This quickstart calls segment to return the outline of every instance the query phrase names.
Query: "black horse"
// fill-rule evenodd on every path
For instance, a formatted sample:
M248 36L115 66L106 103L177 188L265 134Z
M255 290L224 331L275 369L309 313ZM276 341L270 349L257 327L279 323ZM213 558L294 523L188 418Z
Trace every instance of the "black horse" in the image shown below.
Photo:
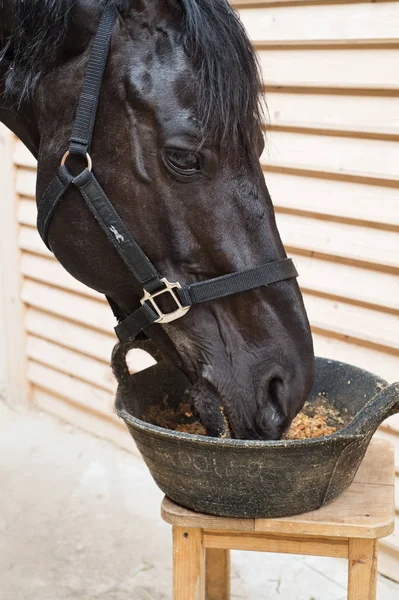
M276 226L273 208L259 161L264 145L262 130L261 81L255 55L243 27L226 0L114 0L118 14L105 71L91 153L100 184L132 234L160 273L172 281L190 283L286 258ZM278 439L302 406L313 382L314 358L309 325L297 281L293 278L192 308L185 317L170 324L152 325L145 333L192 382L192 407L210 433L217 436L223 427L222 405L235 438ZM104 7L103 0L0 0L0 120L16 133L38 160L37 197L41 197L53 176L67 147L91 48ZM49 229L49 244L56 257L77 280L108 296L121 320L139 306L142 290L106 238L76 189L71 188L60 204Z

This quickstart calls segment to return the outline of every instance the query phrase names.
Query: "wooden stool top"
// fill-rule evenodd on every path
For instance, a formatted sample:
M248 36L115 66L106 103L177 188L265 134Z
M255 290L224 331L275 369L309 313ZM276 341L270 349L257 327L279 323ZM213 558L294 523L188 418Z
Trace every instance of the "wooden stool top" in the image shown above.
M394 453L393 446L385 440L376 438L372 440L361 465L351 486L333 502L315 511L296 516L273 519L255 519L220 517L198 513L184 508L165 497L161 509L163 519L174 526L199 528L209 530L227 530L233 532L262 532L277 535L305 535L352 538L380 538L392 534L394 527L394 477Z

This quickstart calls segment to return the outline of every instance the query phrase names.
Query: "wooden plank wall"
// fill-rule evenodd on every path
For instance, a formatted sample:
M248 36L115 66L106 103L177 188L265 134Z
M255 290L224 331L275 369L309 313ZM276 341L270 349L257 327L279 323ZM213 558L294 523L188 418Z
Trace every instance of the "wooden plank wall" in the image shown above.
M243 0L233 2L257 47L263 69L269 114L265 151L262 158L266 179L274 201L280 231L289 253L295 260L301 274L300 280L313 329L317 354L350 362L378 373L391 381L399 378L399 278L399 209L399 2L344 2L337 0ZM35 162L18 142L13 156L17 170L16 185L23 285L22 298L26 308L28 375L35 405L133 450L132 442L112 412L115 384L109 369L109 360L114 341L112 315L103 299L71 278L55 261L44 246L35 229L36 210L34 202ZM382 545L382 569L388 576L399 578L399 536L398 532ZM399 488L399 415L390 419L381 429L381 434L396 444Z
M0 397L5 399L11 406L21 408L26 407L29 401L29 387L26 375L24 309L21 297L20 252L17 241L18 233L18 226L16 216L16 206L14 202L16 169L12 159L15 138L12 134L4 125L0 124L0 197L2 205L0 223L0 370Z
M274 202L280 232L289 254L294 258L300 273L300 281L314 334L316 353L355 364L378 373L390 381L399 380L399 48L399 2L349 2L337 0L238 0L233 3L257 48L264 77L268 114L265 151L262 158L266 180ZM399 531L381 546L383 572L392 578L399 579ZM398 530L399 526L399 414L384 423L380 433L396 445Z

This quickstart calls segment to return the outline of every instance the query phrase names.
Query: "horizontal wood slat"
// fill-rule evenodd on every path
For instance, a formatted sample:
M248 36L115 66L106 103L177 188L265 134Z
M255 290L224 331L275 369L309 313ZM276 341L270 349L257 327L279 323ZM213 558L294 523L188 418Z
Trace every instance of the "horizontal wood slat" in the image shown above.
M45 245L36 229L32 227L21 226L19 232L19 237L18 242L21 250L45 256L45 257L52 258L53 256L52 254Z
M37 164L36 160L30 152L24 145L21 141L18 140L15 145L13 157L13 160L16 165L29 168L36 169Z
M397 66L399 58L399 49L315 49L293 50L288 47L286 49L264 50L259 50L259 56L266 86L274 86L297 85L324 86L331 88L344 85L351 87L373 88L380 87L398 90Z
M385 134L399 133L398 97L364 96L331 94L303 93L279 93L275 91L269 91L265 97L268 109L268 119L272 125L281 125L292 124L304 127L317 127L321 129L330 129L334 128L341 131L350 131L369 132Z
M31 383L49 392L53 393L57 396L65 398L74 404L80 405L87 409L110 417L113 413L113 409L114 395L110 392L105 391L84 382L66 374L56 371L50 367L48 367L30 360L28 363L28 378Z
M372 176L389 179L395 177L399 177L399 170L396 158L399 146L397 142L377 140L368 140L343 137L291 132L273 131L266 134L266 146L261 159L262 163L267 166L268 162L284 164L295 164L299 169L301 166L315 169L338 172L342 174L349 173L363 174L368 177Z
M112 393L116 393L116 383L109 364L92 358L84 354L76 352L40 338L28 336L27 341L27 356L34 361L52 368L69 376L75 377L92 385L103 389Z
M37 208L36 203L33 198L26 198L22 197L18 204L18 223L22 224L36 228L37 212Z
M113 348L117 341L114 333L111 329L108 333L101 332L95 329L64 319L58 315L53 315L34 308L28 307L26 313L26 326L27 332L34 335L71 349L109 364Z
M240 17L252 40L275 41L295 40L302 41L325 40L351 40L360 38L365 39L369 38L385 40L392 38L398 38L399 26L399 6L398 2L379 4L370 3L356 4L347 3L339 5L295 6L271 7L266 10L262 7L250 9L241 8Z
M299 283L303 291L309 291L335 297L344 301L351 301L355 304L365 304L377 310L385 311L389 310L395 312L399 311L399 277L393 275L356 267L351 265L340 264L330 261L304 256L292 254L289 254L294 260L299 272Z
M399 237L396 233L369 229L364 227L309 218L301 217L294 215L277 213L276 217L279 230L284 244L293 249L302 249L357 261L363 261L376 265L387 266L397 270L399 266Z
M234 9L240 12L242 9L251 8L257 8L261 6L262 8L267 9L274 6L295 6L324 5L324 4L333 5L347 4L349 0L228 0ZM364 0L350 0L350 4L365 4ZM398 0L369 0L369 2L383 3Z
M309 212L324 215L333 220L339 220L355 221L362 224L396 230L399 226L399 189L338 181L327 181L310 177L303 177L281 173L266 172L265 179L274 204L277 209L286 209Z
M399 190L399 177L394 176L389 178L373 174L367 174L360 172L347 172L315 167L311 165L288 163L284 163L276 161L268 160L267 164L262 169L267 173L280 173L293 176L310 177L327 181L341 181L347 183L357 183L369 185L375 185L383 187L391 187Z
M398 380L398 357L388 352L384 352L373 348L362 346L357 343L353 340L347 340L339 339L329 336L325 331L322 336L320 333L314 333L313 337L315 352L316 355L349 363L377 374L391 382Z
M75 279L53 258L48 258L25 252L21 258L21 272L25 277L57 287L59 287L82 295L91 297L97 300L106 302L102 295L81 283Z
M22 168L22 167L17 170L16 183L16 192L22 196L25 196L35 198L36 190L36 171L33 169Z
M345 539L333 538L326 538L318 537L314 540L309 540L309 537L305 537L295 536L289 537L265 535L259 534L255 537L253 535L244 533L225 533L206 531L203 532L203 543L205 548L214 548L246 551L250 550L290 554L294 554L343 558L348 556L348 544Z
M399 354L399 316L384 313L357 306L346 304L342 302L305 294L304 298L310 321L313 328L355 339L362 343L385 347L389 351L395 351Z
M22 299L28 305L69 320L109 333L115 325L115 320L109 307L105 304L83 296L79 296L50 286L38 283L33 281L25 280L22 291Z

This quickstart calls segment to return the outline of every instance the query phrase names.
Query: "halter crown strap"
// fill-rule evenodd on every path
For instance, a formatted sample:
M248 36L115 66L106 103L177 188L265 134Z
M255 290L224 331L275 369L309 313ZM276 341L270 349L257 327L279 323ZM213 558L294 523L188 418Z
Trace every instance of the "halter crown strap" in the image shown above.
M84 81L83 87L78 106L68 151L72 154L79 154L83 156L90 152L90 148L94 129L103 78L113 31L117 18L117 12L113 2L109 2L104 11L93 44Z
M280 281L297 277L298 273L291 259L284 259L205 281L183 286L178 283L171 283L160 275L125 225L92 172L92 161L89 153L96 119L102 83L113 31L117 16L117 12L112 0L109 0L106 5L93 43L68 149L61 162L61 166L45 192L39 205L37 222L39 233L48 247L48 230L56 210L69 188L73 185L79 190L87 206L108 239L144 290L141 306L117 326L115 330L121 342L136 336L143 330L154 323L168 323L184 316L191 306L253 289ZM86 158L87 167L77 176L72 175L65 164L69 155L77 155ZM175 304L175 310L164 315L158 301L167 294Z
M92 46L83 87L79 101L68 151L63 157L61 166L43 196L38 209L37 225L40 234L49 249L48 234L49 226L57 208L71 184L79 189L88 207L106 235L131 272L145 290L151 292L162 287L161 277L128 230L105 194L91 170L91 158L89 154L98 107L102 83L113 31L118 15L113 2L109 1L104 10ZM87 158L87 168L77 177L72 176L65 165L68 155L79 155Z

